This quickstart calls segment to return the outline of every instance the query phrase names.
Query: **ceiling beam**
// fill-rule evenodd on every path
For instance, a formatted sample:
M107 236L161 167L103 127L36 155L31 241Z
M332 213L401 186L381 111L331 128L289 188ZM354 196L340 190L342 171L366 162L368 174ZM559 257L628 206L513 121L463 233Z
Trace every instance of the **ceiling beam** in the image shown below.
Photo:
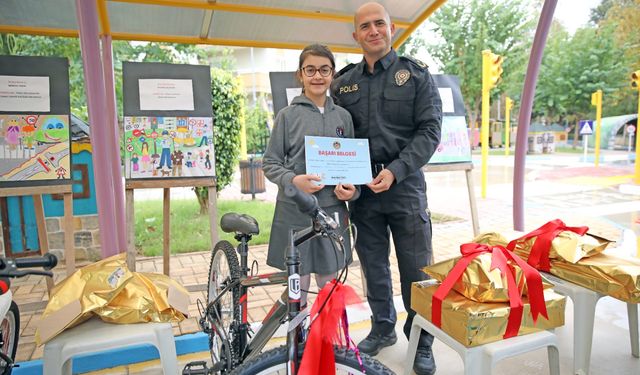
M168 35L138 34L113 32L111 37L115 40L130 40L156 42L162 42L188 44L201 44L227 46L245 47L268 48L301 50L308 44L304 43L294 43L270 41L247 40L239 39L209 38L204 38L184 36ZM328 46L333 52L356 53L362 53L359 48L340 45L333 45L329 44Z
M200 44L243 47L270 48L277 48L299 50L303 49L307 44L303 43L295 43L267 41L215 38L201 38L194 36L163 35L131 33L111 32L112 40L144 41L189 44ZM0 25L0 33L22 34L48 36L63 37L78 37L78 30L66 29L35 27L28 27L8 25ZM359 48L342 45L335 45L329 44L328 46L333 52L356 53L362 53Z
M106 0L97 0L97 4L98 14L100 22L101 27L101 31L103 35L109 35L111 32L108 13L106 2Z
M0 33L24 34L45 36L58 37L78 37L78 30L68 29L55 28L41 27L19 26L15 25L0 25Z
M114 2L151 5L164 6L182 8L190 8L228 12L244 13L262 15L325 20L330 21L352 23L354 18L353 14L328 13L317 11L306 11L283 8L268 7L238 4L214 3L209 3L199 0L108 0ZM403 21L393 20L393 23L400 28L409 28L413 23Z
M407 28L403 32L393 44L394 49L398 49L409 37L423 22L441 6L448 0L436 0L431 4L430 4L424 12L418 16L418 18Z
M209 32L213 19L213 15L214 11L212 10L205 10L203 17L203 19L199 35L200 38L206 38L209 36ZM215 0L206 0L210 3L214 3L217 1Z

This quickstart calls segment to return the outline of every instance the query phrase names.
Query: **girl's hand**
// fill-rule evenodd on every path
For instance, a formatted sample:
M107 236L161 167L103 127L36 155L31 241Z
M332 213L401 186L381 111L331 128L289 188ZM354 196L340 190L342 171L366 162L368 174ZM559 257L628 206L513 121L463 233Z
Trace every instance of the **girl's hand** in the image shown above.
M302 175L298 175L293 178L292 183L300 190L308 194L314 193L320 190L324 187L324 184L317 184L313 182L321 180L320 176L307 174Z
M338 198L339 199L344 201L348 201L349 200L354 196L356 189L354 185L352 184L338 184L334 190L334 192Z

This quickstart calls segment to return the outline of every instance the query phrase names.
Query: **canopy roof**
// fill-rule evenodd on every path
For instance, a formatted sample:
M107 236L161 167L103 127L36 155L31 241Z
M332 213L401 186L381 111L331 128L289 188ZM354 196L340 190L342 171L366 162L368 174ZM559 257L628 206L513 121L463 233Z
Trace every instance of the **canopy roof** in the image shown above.
M221 2L214 0L97 0L101 33L111 35L113 39L180 43L300 49L309 44L320 42L329 46L336 52L361 52L351 37L353 29L353 15L358 7L367 1L331 0L228 0ZM2 0L0 15L0 33L10 33L74 37L78 35L75 0ZM447 0L382 0L382 4L387 8L396 27L396 33L393 44L396 48L405 41L414 30Z

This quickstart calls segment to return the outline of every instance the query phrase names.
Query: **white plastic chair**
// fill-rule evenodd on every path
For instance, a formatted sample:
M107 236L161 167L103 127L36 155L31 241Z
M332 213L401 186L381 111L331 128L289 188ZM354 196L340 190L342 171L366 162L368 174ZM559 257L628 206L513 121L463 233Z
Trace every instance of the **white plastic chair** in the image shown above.
M45 344L43 359L43 375L72 375L72 358L77 355L102 351L140 344L151 344L158 349L164 373L174 375L178 373L177 355L171 323L108 324L96 318L92 319L65 331Z
M554 285L555 291L572 299L574 306L574 374L583 375L589 374L590 361L594 324L596 304L604 295L558 278L545 272L544 276L550 280ZM637 304L627 303L627 307L632 355L638 359L640 350L638 324L638 313Z
M420 333L422 328L457 352L464 362L464 375L490 375L493 367L500 360L542 348L547 347L551 375L560 375L559 355L556 335L550 331L542 331L498 341L470 348L463 345L420 315L416 315L413 320L406 361L405 375L411 375Z

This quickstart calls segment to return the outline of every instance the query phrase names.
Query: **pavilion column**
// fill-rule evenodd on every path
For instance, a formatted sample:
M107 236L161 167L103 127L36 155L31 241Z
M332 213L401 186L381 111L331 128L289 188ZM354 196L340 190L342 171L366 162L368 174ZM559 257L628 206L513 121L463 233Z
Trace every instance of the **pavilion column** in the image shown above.
M108 157L110 161L110 170L113 177L113 185L115 204L116 229L118 234L117 238L118 252L125 252L127 247L126 236L125 204L123 179L120 161L121 159L119 143L120 138L116 100L114 71L113 66L112 39L110 35L103 35L100 37L102 44L102 55L105 90L107 105L108 125L107 123L108 137L108 147L110 152Z
M116 227L114 183L110 163L120 164L118 160L110 160L110 140L113 136L109 122L109 118L99 41L98 20L96 1L75 0L82 55L86 94L91 134L92 154L101 243L101 253L103 258L119 253L118 231Z
M531 117L536 84L547 38L555 9L557 4L557 0L545 0L540 16L531 50L529 63L527 69L520 107L516 140L514 166L513 191L513 208L514 230L520 231L524 231L524 183L525 161L527 149L527 143L528 133Z

